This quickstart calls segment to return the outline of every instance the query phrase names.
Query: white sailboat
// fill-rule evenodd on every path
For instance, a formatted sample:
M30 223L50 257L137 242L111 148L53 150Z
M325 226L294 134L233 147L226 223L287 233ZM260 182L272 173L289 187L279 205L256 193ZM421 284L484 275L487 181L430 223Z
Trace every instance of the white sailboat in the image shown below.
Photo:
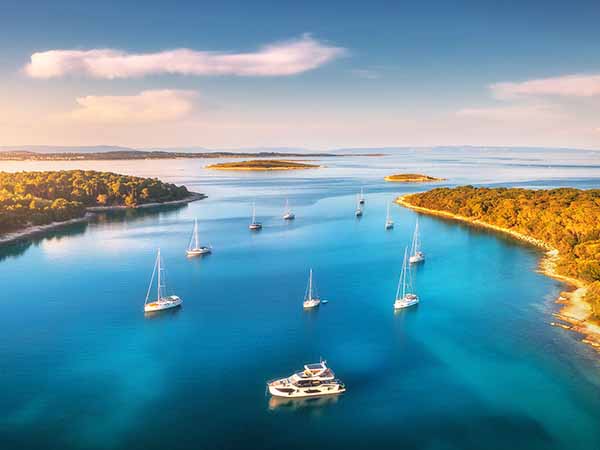
M394 304L394 309L397 310L406 308L415 305L419 303L419 298L413 291L411 270L409 264L407 264L407 249L405 248L402 271L400 277L397 290L396 297Z
M256 221L256 215L255 204L253 201L252 210L252 217L251 222L249 225L249 229L252 230L259 230L263 227L261 223Z
M357 195L357 207L355 211L355 216L357 217L361 217L363 214L362 204L361 204L359 195L358 197Z
M361 188L359 199L359 204L362 205L365 203L364 195L363 192L363 188Z
M288 199L286 199L286 200L283 217L284 220L293 220L295 219L295 215L291 210Z
M182 300L178 296L174 295L166 296L166 287L165 282L164 269L162 266L160 250L158 248L157 256L147 293L144 305L144 312L154 312L178 307L182 304ZM155 300L149 301L150 295L154 280L156 274L157 280L157 296Z
M185 254L189 257L199 256L204 254L208 254L212 252L212 248L209 246L203 246L199 244L197 218L194 221L194 226L192 235Z
M386 230L391 229L394 227L394 223L390 215L390 205L388 202L387 207L387 213L386 217L385 228Z
M419 221L417 216L415 229L414 231L409 260L409 263L412 264L423 262L425 259L425 255L421 250L421 246L419 234Z
M322 301L318 297L318 296L313 294L313 280L312 269L310 269L309 276L309 280L303 303L303 307L306 309L318 307Z

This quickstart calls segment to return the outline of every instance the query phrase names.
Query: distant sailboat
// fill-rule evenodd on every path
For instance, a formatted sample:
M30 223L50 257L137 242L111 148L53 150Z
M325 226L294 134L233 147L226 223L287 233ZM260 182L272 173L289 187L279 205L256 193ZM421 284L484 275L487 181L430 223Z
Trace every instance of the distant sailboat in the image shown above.
M391 229L394 227L394 223L390 215L390 206L388 202L387 207L387 213L386 217L385 228L386 230Z
M164 269L162 266L160 250L158 248L157 256L147 293L144 305L144 312L154 312L168 309L178 307L182 304L182 300L178 296L174 295L166 296L166 287L165 282ZM157 299L149 302L149 299L155 276L157 277Z
M309 280L303 304L304 309L308 309L318 307L322 301L317 296L313 294L313 280L312 269L310 269L309 276Z
M201 246L199 243L197 218L194 221L194 226L192 235L185 254L189 257L199 256L204 254L208 254L212 252L212 248L209 246Z
M405 248L402 270L399 281L394 306L395 310L406 308L415 305L419 302L419 298L413 291L411 271L409 264L407 264L407 249Z
M261 223L256 221L256 215L255 204L253 201L252 210L252 217L251 222L249 225L249 229L252 230L259 230L263 227Z
M363 192L363 188L361 188L359 199L359 204L362 205L365 203L364 195Z
M362 205L360 201L360 197L357 196L357 207L355 212L355 216L357 217L361 217L363 214L363 210L361 205Z
M421 246L419 234L419 221L417 216L415 228L412 241L410 255L409 259L409 263L412 264L423 262L425 259L425 255L421 250Z
M295 215L291 210L288 199L286 199L286 200L283 217L284 220L293 220L295 219Z

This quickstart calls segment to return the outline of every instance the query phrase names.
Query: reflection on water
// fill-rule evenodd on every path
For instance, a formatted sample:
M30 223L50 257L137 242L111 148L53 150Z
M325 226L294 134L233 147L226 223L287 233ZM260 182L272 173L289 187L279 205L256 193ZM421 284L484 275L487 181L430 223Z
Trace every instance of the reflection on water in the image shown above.
M280 410L296 411L314 409L318 409L336 404L339 400L342 394L334 394L336 395L331 395L319 397L297 398L290 398L270 396L268 403L268 407L270 411Z
M179 315L181 311L184 308L183 303L181 306L164 310L158 311L144 311L144 315L145 319L156 321L163 320L172 320L175 316ZM143 306L142 309L143 312Z

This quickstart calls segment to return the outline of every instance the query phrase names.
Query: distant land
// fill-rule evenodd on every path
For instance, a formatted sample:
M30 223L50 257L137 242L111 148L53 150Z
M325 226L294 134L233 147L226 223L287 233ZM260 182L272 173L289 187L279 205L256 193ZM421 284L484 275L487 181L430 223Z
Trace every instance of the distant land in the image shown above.
M301 157L339 157L345 155L329 153L291 153L269 152L246 153L230 152L211 152L197 153L131 150L108 150L104 151L79 153L73 152L49 153L18 150L19 151L0 151L0 160L25 161L67 161L90 160L127 160L150 159L170 159L183 158L187 159L224 158L287 158L292 157L296 158Z
M416 183L426 182L443 181L447 179L443 178L439 178L431 176L420 174L412 174L399 174L391 175L384 177L384 180L390 182Z
M223 163L206 166L207 169L224 170L238 170L259 171L282 170L311 169L321 167L318 165L286 160L270 160L251 160L236 162Z

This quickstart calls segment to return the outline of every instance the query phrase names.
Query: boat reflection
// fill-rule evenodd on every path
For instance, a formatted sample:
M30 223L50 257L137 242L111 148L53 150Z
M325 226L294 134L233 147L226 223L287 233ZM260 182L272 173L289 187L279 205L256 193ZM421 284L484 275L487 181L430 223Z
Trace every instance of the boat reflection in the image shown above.
M180 313L184 306L179 306L181 307L155 311L144 311L144 318L146 319L157 320L161 319L165 320L176 316Z
M282 410L297 411L323 407L332 405L338 402L340 395L326 395L328 396L316 397L296 398L274 397L270 397L268 404L268 408L272 411L277 410Z

